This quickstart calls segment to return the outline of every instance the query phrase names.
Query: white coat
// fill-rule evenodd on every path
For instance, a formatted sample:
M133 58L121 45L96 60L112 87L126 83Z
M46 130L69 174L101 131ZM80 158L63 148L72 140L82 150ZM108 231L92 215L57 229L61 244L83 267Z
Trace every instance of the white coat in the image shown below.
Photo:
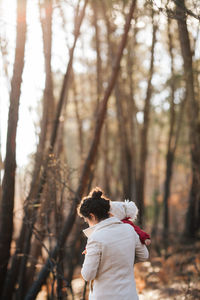
M111 217L100 222L94 226L84 230L84 232L88 238L88 243L87 241L85 259L82 267L81 274L86 281L90 281L91 285L89 297L89 300L136 300L138 297L136 290L134 275L134 266L135 258L139 261L143 261L147 260L149 255L146 246L142 245L137 234L131 225L123 223L115 217Z

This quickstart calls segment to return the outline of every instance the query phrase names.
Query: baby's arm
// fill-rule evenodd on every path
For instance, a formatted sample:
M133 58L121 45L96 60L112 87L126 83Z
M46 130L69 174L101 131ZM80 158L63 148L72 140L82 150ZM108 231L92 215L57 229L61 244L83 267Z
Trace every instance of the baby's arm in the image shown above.
M127 219L120 220L124 223L127 223L131 225L134 228L140 239L141 243L147 245L147 246L151 244L150 235L143 231L140 227L135 225L129 218L125 218Z
M138 226L136 226L133 222L133 226L136 232L139 236L141 243L147 245L147 246L151 244L150 235L144 231Z

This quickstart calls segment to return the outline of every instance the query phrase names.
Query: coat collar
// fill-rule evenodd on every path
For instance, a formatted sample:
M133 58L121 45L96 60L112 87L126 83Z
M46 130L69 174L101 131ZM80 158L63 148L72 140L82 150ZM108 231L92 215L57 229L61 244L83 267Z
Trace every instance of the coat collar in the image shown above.
M86 236L87 237L89 238L92 234L94 232L104 227L106 227L114 224L118 224L123 223L120 220L115 217L111 217L106 219L102 221L101 221L95 225L91 227L89 227L84 230L83 231Z

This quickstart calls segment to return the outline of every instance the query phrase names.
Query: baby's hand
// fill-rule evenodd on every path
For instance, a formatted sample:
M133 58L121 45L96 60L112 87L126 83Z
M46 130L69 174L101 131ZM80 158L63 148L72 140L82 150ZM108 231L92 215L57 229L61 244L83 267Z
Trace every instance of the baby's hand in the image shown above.
M148 246L151 244L151 240L150 239L146 239L145 241L145 245Z
M86 248L82 253L83 255L86 254L87 254Z

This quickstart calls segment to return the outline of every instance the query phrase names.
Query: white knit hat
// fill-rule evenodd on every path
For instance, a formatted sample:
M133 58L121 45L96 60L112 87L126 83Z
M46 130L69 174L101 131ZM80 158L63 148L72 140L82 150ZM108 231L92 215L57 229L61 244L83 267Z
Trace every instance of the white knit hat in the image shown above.
M136 206L134 202L127 200L124 201L126 202L110 201L110 213L112 214L119 219L122 220L126 218L129 218L134 221L137 217L138 212L138 208Z

